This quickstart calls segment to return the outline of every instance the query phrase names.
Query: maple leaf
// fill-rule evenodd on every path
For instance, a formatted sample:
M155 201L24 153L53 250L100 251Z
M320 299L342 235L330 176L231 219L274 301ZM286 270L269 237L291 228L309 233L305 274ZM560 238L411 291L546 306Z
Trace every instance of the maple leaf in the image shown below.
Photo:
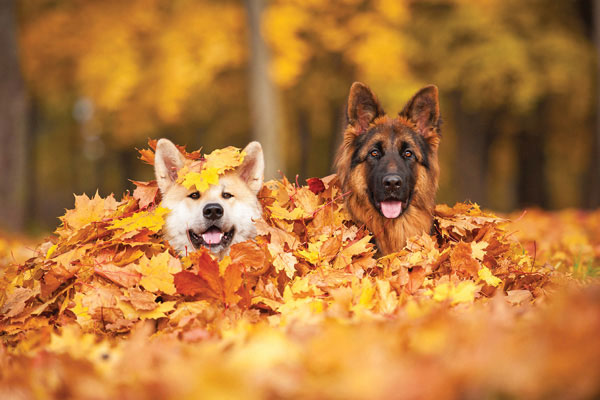
M141 211L137 212L131 216L113 221L108 227L110 229L119 229L125 232L130 232L142 229L147 229L153 232L157 232L161 230L165 222L164 217L170 210L160 206L155 209L150 211Z
M476 277L478 273L479 269L479 263L472 257L472 253L471 246L464 242L460 242L455 246L450 255L451 264L453 268L459 271L463 271L469 274L474 277Z
M93 222L99 222L101 221L117 209L118 204L112 195L104 199L99 196L98 192L96 192L95 196L90 199L86 194L79 196L75 195L75 208L71 210L67 210L65 214L61 219L67 228L75 230L79 229Z
M185 166L183 168L179 170L178 177L178 182L188 189L190 189L193 187L200 192L208 190L209 186L218 184L219 180L219 176L217 168L202 168L201 172L190 171Z
M181 271L181 266L178 260L170 256L167 251L160 254L149 259L145 256L141 258L139 263L136 268L141 274L140 284L147 290L151 292L162 292L166 294L173 294L177 291L174 285L174 279L173 275Z
M271 217L274 218L288 220L296 220L308 217L311 215L302 209L303 208L296 207L289 211L281 206L279 205L274 205L267 207L271 213Z
M231 146L225 148L216 150L205 156L206 162L205 168L210 169L215 169L218 174L222 174L226 171L234 169L241 165L245 157L245 153L239 149Z
M491 271L486 266L482 266L478 273L479 278L486 282L486 283L491 286L496 287L503 281L501 279L493 275Z
M306 180L309 188L313 193L317 195L325 191L325 186L322 180L318 178L309 178Z
M123 287L131 287L138 284L141 278L141 274L137 270L135 264L131 264L121 267L111 263L107 263L96 266L94 272L103 277Z
M33 289L25 288L16 288L10 293L9 293L4 303L0 309L0 315L4 318L10 318L18 315L24 311L27 301L37 294Z
M239 264L245 271L257 274L265 271L265 268L269 266L267 263L267 258L264 249L259 246L255 241L246 241L245 242L237 243L231 246L229 255L231 259L232 264Z
M373 246L370 242L372 237L370 235L366 235L361 239L356 241L344 248L339 252L337 257L334 262L334 268L344 268L352 263L352 257L362 254L367 253L371 254L373 250Z
M157 204L156 200L159 193L157 183L155 180L148 182L144 182L136 181L132 180L131 182L135 184L136 188L133 193L133 197L138 200L140 209L144 209L153 204Z
M197 270L196 274L189 271L183 271L175 275L175 284L178 293L190 296L195 296L199 295L216 299L227 305L231 305L239 303L243 298L239 293L243 282L243 273L244 265L240 261L245 257L237 253L236 258L237 262L233 263L231 257L227 256L219 263L211 257L207 249L203 249L190 255L189 258L193 265ZM248 259L256 259L256 255ZM236 251L240 254L240 248Z
M276 271L284 271L288 278L292 279L296 272L295 266L298 262L297 258L292 254L288 252L282 251L281 247L271 243L267 243L267 247L273 259L272 263Z
M129 303L120 299L117 299L117 307L122 311L125 318L129 320L143 319L156 319L166 317L168 313L174 309L176 301L171 301L163 302L157 305L154 309L148 310L144 310L138 309Z
M475 293L479 290L479 286L472 281L460 281L456 286L449 282L442 283L436 286L433 290L433 299L440 302L449 300L452 306L461 303L470 303L474 301L475 297Z

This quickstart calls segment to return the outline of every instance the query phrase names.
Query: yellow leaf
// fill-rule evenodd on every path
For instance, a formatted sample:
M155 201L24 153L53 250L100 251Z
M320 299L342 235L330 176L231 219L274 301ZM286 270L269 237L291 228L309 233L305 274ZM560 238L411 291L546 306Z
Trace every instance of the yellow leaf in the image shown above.
M133 307L129 302L117 299L117 306L123 313L125 318L129 320L142 319L156 319L168 316L166 314L174 309L176 301L171 301L160 303L155 309L151 310L138 310Z
M488 247L488 243L484 241L480 241L482 242L471 242L472 256L474 258L482 262L485 255L485 251L484 250Z
M184 186L188 189L194 187L200 192L204 192L208 189L210 185L214 185L218 184L219 180L219 176L217 168L204 168L199 172L193 172L195 171L181 173L184 169L180 170L178 181Z
M380 311L386 314L390 314L394 312L398 304L398 300L397 295L395 291L391 290L390 282L386 280L378 279L376 282L379 298L379 305Z
M145 228L153 232L158 232L163 226L165 222L164 217L170 210L163 207L158 207L151 211L141 211L136 213L131 216L114 221L108 228L111 229L121 229L125 232L129 232L140 229Z
M178 260L172 257L166 252L164 252L149 259L145 256L141 257L139 264L136 269L142 274L140 285L150 292L156 292L160 291L166 294L175 294L176 290L174 283L174 279L173 274L181 271L181 266Z
M339 269L344 268L348 265L352 263L352 257L358 255L369 252L370 254L372 247L370 244L371 236L367 235L366 236L350 245L342 250L338 255L334 263L334 267Z
M58 246L57 244L53 244L48 250L46 255L46 259L49 259L56 250Z
M310 263L314 265L317 265L320 259L320 249L322 245L322 242L315 243L308 243L308 249L304 250L300 250L296 252Z
M245 153L239 149L231 146L225 148L216 150L205 156L206 160L206 164L203 167L207 169L214 169L219 174L223 174L225 171L234 169L242 164L245 157Z
M79 292L75 294L73 299L75 306L71 310L76 316L79 325L84 326L92 319L88 312L90 307L85 307L83 304L84 293Z
M290 211L276 204L272 206L266 206L271 212L271 217L273 218L289 220L296 220L310 216L304 210L298 207L293 209L294 210Z
M496 287L503 281L501 279L493 275L491 271L486 266L482 266L482 267L478 272L478 274L479 278L486 282L487 284Z
M112 195L103 200L97 192L94 197L90 199L84 194L80 196L75 196L75 208L72 210L68 210L62 218L61 218L65 225L72 229L78 229L92 222L99 222L108 215L116 210L118 204Z
M281 252L277 253L277 250L274 250L272 244L268 243L268 248L270 252L273 257L273 265L277 271L285 271L286 275L291 279L294 275L296 271L295 266L298 262L295 256L287 252Z
M469 303L474 301L474 296L479 288L473 281L462 281L457 285L455 286L450 282L441 283L433 289L433 299L440 302L448 300L454 305L460 303Z

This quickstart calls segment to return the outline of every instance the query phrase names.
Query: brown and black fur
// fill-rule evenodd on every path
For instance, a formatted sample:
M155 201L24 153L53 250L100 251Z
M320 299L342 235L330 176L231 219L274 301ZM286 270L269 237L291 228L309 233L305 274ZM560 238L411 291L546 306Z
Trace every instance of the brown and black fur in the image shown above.
M409 237L431 230L439 175L438 148L440 141L440 118L437 86L430 85L417 92L396 117L386 115L372 91L362 83L356 81L351 87L348 103L348 123L336 160L336 167L344 192L350 192L346 202L347 207L355 222L365 225L374 235L379 252L384 255L401 250ZM382 214L381 202L402 201L405 206L402 213L395 218L387 218Z

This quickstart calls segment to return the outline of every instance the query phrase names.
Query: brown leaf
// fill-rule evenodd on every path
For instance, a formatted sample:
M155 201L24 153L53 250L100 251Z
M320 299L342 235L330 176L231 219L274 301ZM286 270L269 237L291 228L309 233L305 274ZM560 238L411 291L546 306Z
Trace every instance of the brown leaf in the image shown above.
M158 204L157 198L159 193L157 183L155 180L148 182L134 181L133 179L131 182L135 184L136 188L133 193L133 197L139 201L139 208L144 209L153 204Z
M0 309L0 315L2 315L2 318L10 318L19 315L25 309L26 301L36 295L36 293L33 289L25 288L15 288L7 297L5 302Z
M94 268L94 272L103 277L123 287L130 288L140 283L141 275L136 269L134 264L130 264L123 267L119 267L111 263L108 263L99 265Z
M472 277L476 277L479 269L479 264L472 256L472 250L470 244L463 242L459 242L454 248L450 256L451 265L454 270L460 271L468 273Z

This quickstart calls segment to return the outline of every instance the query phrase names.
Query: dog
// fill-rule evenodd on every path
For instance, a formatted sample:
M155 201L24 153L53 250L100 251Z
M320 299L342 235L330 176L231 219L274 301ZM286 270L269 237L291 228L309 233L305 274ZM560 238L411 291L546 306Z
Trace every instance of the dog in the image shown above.
M231 245L256 237L256 228L254 222L262 217L262 208L257 197L264 181L264 158L261 145L257 142L251 142L244 148L245 156L241 165L219 177L218 184L210 185L208 189L200 194L193 185L190 190L178 182L178 172L185 164L185 158L173 143L167 139L160 139L157 143L155 155L155 173L158 186L162 197L161 206L170 209L163 228L163 236L180 255L185 255L203 246L207 248L220 259L227 255ZM196 172L200 172L197 165Z
M426 86L416 93L397 116L387 116L373 92L364 84L355 81L350 90L347 111L348 124L343 134L343 140L336 157L335 166L344 192L349 192L345 204L355 222L366 226L373 234L380 256L401 250L411 236L431 231L439 176L438 149L441 137L440 128L441 122L437 86Z

